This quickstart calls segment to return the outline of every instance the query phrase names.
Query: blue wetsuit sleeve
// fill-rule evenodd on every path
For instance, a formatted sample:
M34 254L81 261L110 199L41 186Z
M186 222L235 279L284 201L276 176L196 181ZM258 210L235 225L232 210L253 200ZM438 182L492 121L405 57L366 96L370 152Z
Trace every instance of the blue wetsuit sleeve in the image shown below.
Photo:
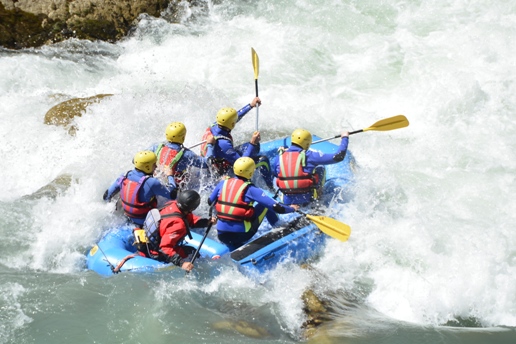
M208 160L206 158L199 156L192 151L187 149L186 149L182 158L179 162L178 166L178 170L182 171L189 167L190 166L192 166L200 168L207 168L206 160Z
M279 156L275 156L272 161L271 168L273 172L274 175L277 176L279 175Z
M206 156L205 154L206 162L208 159L209 158L213 157L214 153L214 146L211 144L207 144L206 147L207 147Z
M230 141L225 139L219 139L217 141L221 151L221 157L227 160L232 164L239 158L241 157L241 156Z
M106 201L110 201L113 196L120 191L122 182L125 176L123 173L119 178L116 179L106 191L104 194L103 199Z
M220 181L210 195L208 199L208 203L209 205L213 205L216 201L218 198L219 193L224 182L225 181Z
M166 186L162 184L155 178L150 178L144 183L143 188L143 199L146 201L150 200L154 196L161 196L167 199L171 200L175 198L177 192L174 181L173 177L169 176L168 179L168 185Z
M166 187L174 189L178 187L177 186L175 180L173 176L167 176L167 180L168 182L166 186ZM161 183L160 184L161 186Z
M238 109L237 116L238 114L237 124L252 108L250 104L247 104L239 110Z
M258 155L260 151L260 143L258 143L255 145L254 145L250 143L248 144L247 144L246 148L242 155L244 157L254 157Z
M148 150L151 151L155 153L156 153L156 151L159 145L159 143L156 143L154 144L146 150Z
M306 152L307 160L307 165L325 165L334 164L342 161L344 157L347 150L348 144L348 138L344 136L341 140L338 151L335 153L322 153L317 151L309 150ZM342 158L339 160L340 156Z
M337 162L344 160L347 150L349 142L349 137L344 137L341 139L341 143L340 143L338 152L334 155L334 160Z
M254 201L261 204L270 210L280 213L290 213L295 212L295 209L289 206L287 206L276 201L270 197L261 189L252 185L246 190L246 201Z

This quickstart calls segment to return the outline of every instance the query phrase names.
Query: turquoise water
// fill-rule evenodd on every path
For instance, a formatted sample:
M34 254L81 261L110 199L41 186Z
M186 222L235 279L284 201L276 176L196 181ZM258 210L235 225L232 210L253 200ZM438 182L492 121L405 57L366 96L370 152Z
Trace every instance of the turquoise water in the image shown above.
M0 199L0 343L289 343L303 341L302 323L306 320L301 295L310 288L331 305L330 321L321 327L315 342L344 343L516 343L516 203L514 199L516 168L516 93L514 60L516 21L516 6L509 2L422 1L291 1L223 1L185 10L181 25L150 17L141 21L134 35L116 45L71 40L55 46L16 52L0 50L0 167L4 184ZM410 127L390 132L368 132L352 136L349 144L357 162L356 183L340 195L346 202L335 205L330 215L352 226L352 237L344 244L330 239L322 255L309 270L287 264L277 268L261 284L244 276L225 260L215 268L205 264L187 279L181 271L143 275L125 274L106 279L85 270L84 255L105 229L122 221L112 204L103 204L100 196L118 174L130 168L133 153L163 139L164 128L170 121L182 120L188 128L187 145L196 144L220 107L245 105L254 97L254 74L251 61L251 46L260 57L259 91L263 102L258 123L264 140L290 133L296 127L303 127L322 137L364 128L384 118L403 113L410 121ZM113 95L92 106L75 122L79 130L72 137L62 128L43 124L44 115L53 106L65 100L108 93ZM235 129L235 141L247 141L256 126L253 112ZM268 334L257 339L233 330L239 320ZM55 188L37 192L50 183Z

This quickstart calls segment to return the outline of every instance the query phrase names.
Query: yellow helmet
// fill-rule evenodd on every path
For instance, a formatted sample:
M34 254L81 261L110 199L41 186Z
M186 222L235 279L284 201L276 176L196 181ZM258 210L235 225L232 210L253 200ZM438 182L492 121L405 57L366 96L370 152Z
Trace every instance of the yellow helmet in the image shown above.
M219 110L216 117L216 121L218 125L228 128L231 130L234 128L238 119L237 110L233 108L226 107Z
M310 132L304 129L297 129L295 130L294 130L291 136L291 142L298 145L304 149L305 150L307 150L310 146L312 142L312 136Z
M256 165L253 159L248 157L241 157L236 160L233 166L234 175L239 176L247 179L251 179L254 173Z
M157 157L155 153L151 151L141 151L136 154L133 159L133 163L136 169L140 170L146 173L147 174L149 174L153 173L157 161Z
M169 142L183 144L185 139L186 133L186 128L184 124L180 122L172 122L167 126L165 134L167 139Z

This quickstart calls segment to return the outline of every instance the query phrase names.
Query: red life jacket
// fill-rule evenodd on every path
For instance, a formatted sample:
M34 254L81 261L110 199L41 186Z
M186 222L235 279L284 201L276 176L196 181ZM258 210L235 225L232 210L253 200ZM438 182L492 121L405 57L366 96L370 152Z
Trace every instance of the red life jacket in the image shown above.
M317 176L303 171L303 167L306 165L305 158L305 150L298 152L280 152L279 160L280 166L280 171L276 181L276 183L281 192L285 194L301 194L311 192L316 184L316 180Z
M212 135L211 129L213 125L209 127L208 127L203 134L201 141L203 141L205 142L201 144L200 149L200 156L205 157L207 152L207 138Z
M186 254L181 247L181 245L185 237L188 236L191 238L190 227L186 216L179 209L176 201L168 202L165 207L160 210L161 219L159 225L160 238L161 244L166 244L165 247L160 245L162 250L167 254L171 256L175 253L178 253L181 257L185 258ZM170 222L173 222L175 218L180 218L179 225L178 224L170 226ZM173 228L173 231L161 232L165 228ZM162 238L166 234L166 240Z
M179 151L170 148L163 143L158 146L156 153L158 160L158 165L163 172L165 166L169 166L172 170L176 185L180 185L180 183L184 180L185 176L185 171L177 171L177 166L184 153L185 150L183 146Z
M145 182L151 176L147 175L144 176L137 182L132 181L127 178L128 172L122 182L120 197L122 202L122 206L124 211L127 216L135 218L145 218L147 213L152 209L157 206L157 199L153 196L150 201L146 202L139 202L138 195L139 191Z
M254 208L251 203L246 203L244 200L245 191L251 183L248 181L244 181L238 178L227 178L224 182L219 196L215 206L217 213L217 217L225 220L236 221L243 221L251 219L254 214Z

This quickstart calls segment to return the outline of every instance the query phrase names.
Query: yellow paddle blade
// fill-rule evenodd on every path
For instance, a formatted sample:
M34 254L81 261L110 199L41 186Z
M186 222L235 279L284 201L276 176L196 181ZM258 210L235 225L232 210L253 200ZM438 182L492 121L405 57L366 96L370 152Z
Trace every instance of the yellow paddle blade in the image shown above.
M406 127L409 125L409 121L407 119L404 115L398 115L393 117L392 117L381 120L375 123L370 127L366 128L363 129L363 131L375 130L376 131L385 131L397 129Z
M252 53L252 60L254 71L254 75L255 79L258 79L259 69L259 59L257 54L253 47L252 49L251 47Z
M311 221L324 233L330 236L343 242L347 241L351 233L351 229L350 226L332 218L324 216L318 216L310 215L306 214L305 216Z

